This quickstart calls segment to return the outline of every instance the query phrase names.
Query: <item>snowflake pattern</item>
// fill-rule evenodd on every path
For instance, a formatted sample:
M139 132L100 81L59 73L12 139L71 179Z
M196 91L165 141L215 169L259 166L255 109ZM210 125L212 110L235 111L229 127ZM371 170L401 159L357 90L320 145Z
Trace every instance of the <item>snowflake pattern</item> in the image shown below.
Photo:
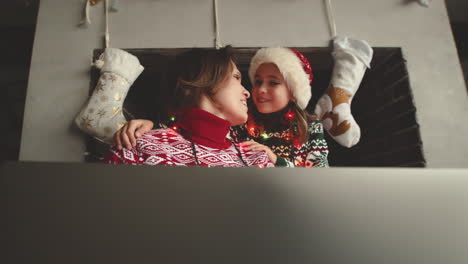
M120 150L111 149L111 158L107 159L106 163L124 163L154 165L162 165L191 166L196 165L191 142L180 135L171 129L155 129L138 138L136 147L131 150ZM234 145L232 145L226 149L219 149L208 147L203 145L195 144L195 149L198 160L201 166L218 167L243 167L244 165ZM258 152L246 151L241 150L241 154L248 166L265 167L274 167L265 151Z
M101 118L106 115L106 111L103 109L102 109L98 111L97 115Z
M81 126L89 129L90 128L92 127L91 121L92 123L94 120L90 118L88 117L90 116L84 116L86 117L82 117L81 120Z

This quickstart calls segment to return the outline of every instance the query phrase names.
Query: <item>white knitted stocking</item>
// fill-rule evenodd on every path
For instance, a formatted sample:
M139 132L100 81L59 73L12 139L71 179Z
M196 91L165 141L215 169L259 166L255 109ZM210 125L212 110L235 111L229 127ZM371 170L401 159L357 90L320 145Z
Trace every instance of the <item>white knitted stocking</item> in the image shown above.
M91 96L86 103L75 119L75 122L82 131L98 139L107 143L111 143L113 134L125 124L126 120L122 112L123 103L130 87L144 69L140 64L138 59L133 55L125 51L114 48L107 48L96 64L101 67L101 75L95 88Z
M360 128L351 113L350 104L361 82L366 69L370 67L373 51L367 42L360 40L356 40L345 37L336 37L334 40L334 47L333 56L335 62L330 85L325 94L319 100L314 111L323 122L325 128L331 136L340 144L346 147L351 147L358 143L360 139Z

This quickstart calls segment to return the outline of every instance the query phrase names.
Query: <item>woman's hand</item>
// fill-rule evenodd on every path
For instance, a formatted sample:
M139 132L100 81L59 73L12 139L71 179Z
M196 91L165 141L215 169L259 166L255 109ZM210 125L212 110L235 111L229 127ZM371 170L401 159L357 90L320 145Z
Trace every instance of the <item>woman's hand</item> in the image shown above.
M246 151L258 151L265 150L270 160L275 164L277 160L277 157L274 153L270 148L255 141L251 140L250 140L248 141L247 141L240 143L241 148Z
M114 134L113 139L114 146L119 150L123 149L122 148L122 142L124 147L130 150L136 146L136 139L153 128L153 122L149 120L139 119L135 119L128 122L119 130Z

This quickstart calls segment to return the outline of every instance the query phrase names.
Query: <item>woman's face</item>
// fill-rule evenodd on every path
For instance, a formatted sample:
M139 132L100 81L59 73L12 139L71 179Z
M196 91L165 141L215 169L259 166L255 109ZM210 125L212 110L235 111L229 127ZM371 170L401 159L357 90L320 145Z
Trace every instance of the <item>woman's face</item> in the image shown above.
M272 63L264 63L258 67L256 72L252 90L252 95L253 101L257 109L261 113L271 113L279 111L287 106L291 98L291 93L281 73L276 65Z
M250 96L249 92L242 86L241 81L242 76L236 65L233 62L232 72L228 75L226 79L217 89L217 91L213 97L213 99L217 111L214 113L219 117L224 119L228 121L233 125L238 125L242 124L246 122L248 117L248 113L247 100Z

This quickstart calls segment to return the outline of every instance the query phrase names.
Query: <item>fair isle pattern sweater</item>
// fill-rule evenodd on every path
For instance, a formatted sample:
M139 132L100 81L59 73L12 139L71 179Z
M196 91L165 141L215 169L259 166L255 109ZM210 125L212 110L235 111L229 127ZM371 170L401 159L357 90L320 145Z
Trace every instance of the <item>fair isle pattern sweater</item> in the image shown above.
M192 166L197 165L196 160L198 160L200 166L216 167L242 167L246 165L254 167L275 167L269 159L266 151L244 151L237 145L227 140L226 137L229 131L229 122L219 118L207 112L197 108L191 108L182 114L180 121L176 124L177 132L170 128L162 129L155 129L148 132L138 138L136 147L131 150L126 149L120 150L113 148L105 160L106 163L115 164L135 164L156 165L179 166ZM183 132L184 136L178 132Z
M242 142L251 139L264 145L270 147L275 154L285 159L287 163L285 167L292 167L296 166L301 167L329 167L328 158L328 154L329 152L327 143L324 136L324 131L322 122L318 121L312 121L309 126L309 138L307 142L299 146L295 146L280 136L273 136L267 139L265 139L260 136L255 137L255 136L249 134L245 125L233 127L231 129L231 136L235 142ZM284 130L279 130L274 133L276 135L281 135Z
M172 129L155 129L146 133L141 137L137 139L137 146L131 150L124 149L119 151L115 149L111 149L111 155L106 159L106 163L113 164L133 164L156 165L181 166L196 166L195 158L193 154L191 142L183 137ZM236 149L233 145L225 149L218 149L209 147L202 145L195 144L195 149L198 160L201 166L214 167L241 167L245 166L241 160ZM274 167L267 155L265 151L259 152L244 152L240 150L242 157L248 166L261 167Z

